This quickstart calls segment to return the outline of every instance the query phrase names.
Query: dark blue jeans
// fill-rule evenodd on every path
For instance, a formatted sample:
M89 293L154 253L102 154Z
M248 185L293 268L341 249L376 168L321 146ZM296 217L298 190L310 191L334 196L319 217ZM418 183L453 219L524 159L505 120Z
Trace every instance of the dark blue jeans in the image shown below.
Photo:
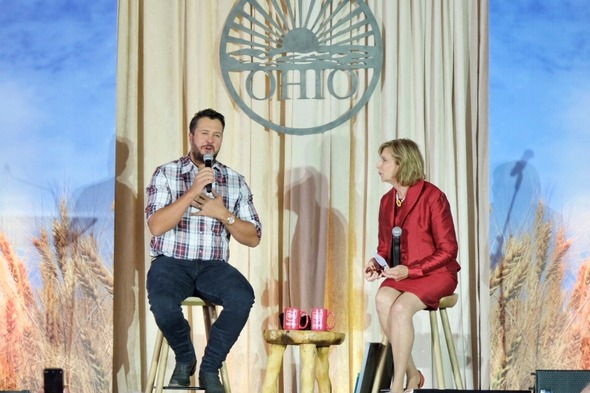
M184 317L181 306L182 301L189 296L197 296L207 301L224 307L212 327L201 363L200 370L207 372L217 372L238 338L247 321L251 309L254 303L254 291L247 279L234 267L225 261L181 260L169 257L160 256L154 259L148 272L146 285L150 307L156 322L175 354L176 362L192 362L195 358L195 351L191 340L189 323Z

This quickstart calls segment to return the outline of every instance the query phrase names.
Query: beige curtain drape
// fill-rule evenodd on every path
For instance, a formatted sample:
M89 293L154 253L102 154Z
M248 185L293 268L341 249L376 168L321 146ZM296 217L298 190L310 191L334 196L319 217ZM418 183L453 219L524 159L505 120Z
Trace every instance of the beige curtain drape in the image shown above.
M117 123L117 182L116 195L114 392L138 392L143 388L155 335L155 326L146 299L144 278L149 267L149 234L144 222L144 189L157 165L178 158L187 151L187 123L196 111L211 106L226 115L226 129L219 160L245 175L254 194L255 203L263 223L263 241L252 250L233 242L231 262L248 277L258 296L247 326L227 359L233 392L260 392L268 351L262 336L263 329L278 327L278 313L289 304L307 309L324 304L337 315L336 330L346 333L346 341L331 351L330 371L334 392L353 392L366 342L383 340L372 301L378 284L364 282L362 267L377 245L377 216L380 197L389 189L376 175L377 147L384 141L400 137L415 139L426 157L428 179L445 191L451 203L460 244L461 275L458 290L462 301L449 312L466 386L484 388L489 385L487 300L488 296L488 185L487 150L488 128L487 0L372 0L366 1L381 25L384 42L384 66L381 82L364 108L352 120L322 134L295 136L277 133L254 122L233 103L222 82L218 59L220 33L234 0L119 0ZM429 319L425 311L416 316L415 361L427 376L427 386L437 386L432 372ZM287 350L281 384L285 393L297 392L298 350ZM202 353L204 334L195 316L194 338L198 353ZM270 108L278 116L282 108Z

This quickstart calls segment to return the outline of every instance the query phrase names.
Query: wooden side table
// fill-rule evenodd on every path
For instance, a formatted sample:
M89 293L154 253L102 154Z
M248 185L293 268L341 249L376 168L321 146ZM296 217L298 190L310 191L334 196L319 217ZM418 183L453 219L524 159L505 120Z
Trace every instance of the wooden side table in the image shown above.
M262 390L263 393L277 393L277 381L282 365L283 355L287 345L299 345L301 356L301 393L314 393L314 378L318 381L319 393L331 393L331 384L329 376L329 346L341 344L345 338L345 334L336 332L300 330L296 331L278 330L264 330L265 341L270 344L270 348L266 372Z

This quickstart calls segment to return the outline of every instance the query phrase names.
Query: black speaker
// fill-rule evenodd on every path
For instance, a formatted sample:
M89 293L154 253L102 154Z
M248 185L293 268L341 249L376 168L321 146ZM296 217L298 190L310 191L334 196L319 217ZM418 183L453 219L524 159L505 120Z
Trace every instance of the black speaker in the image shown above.
M586 386L590 384L590 370L536 370L535 375L535 393L580 393Z
M498 390L462 390L448 389L444 390L432 389L425 389L424 388L417 390L421 393L452 393L450 392L459 393L466 393L470 392L477 393L531 393L530 390Z

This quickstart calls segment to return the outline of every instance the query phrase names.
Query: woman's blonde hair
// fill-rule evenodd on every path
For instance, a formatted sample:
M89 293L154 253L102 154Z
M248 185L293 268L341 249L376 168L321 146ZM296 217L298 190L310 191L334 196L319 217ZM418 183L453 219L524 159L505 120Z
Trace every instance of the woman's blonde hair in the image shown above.
M403 186L410 186L421 180L425 179L424 164L424 160L420 152L418 145L413 141L409 139L396 139L383 143L379 148L379 154L380 156L385 149L389 150L399 166L399 170L396 176L396 181Z

